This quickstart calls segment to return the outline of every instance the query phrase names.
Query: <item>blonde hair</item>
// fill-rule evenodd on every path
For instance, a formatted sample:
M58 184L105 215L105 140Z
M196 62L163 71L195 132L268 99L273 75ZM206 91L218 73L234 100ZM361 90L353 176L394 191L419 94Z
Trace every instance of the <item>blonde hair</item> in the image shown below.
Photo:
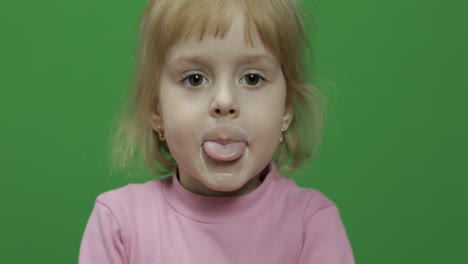
M258 34L264 45L281 63L287 87L286 107L294 107L294 117L274 158L279 167L285 169L297 168L305 159L314 157L318 149L323 125L322 94L312 85L307 83L305 54L310 47L303 23L293 0L150 0L142 17L141 30L141 44L138 56L137 81L132 97L123 110L114 135L113 150L114 167L126 168L138 155L152 171L159 174L170 173L177 165L164 141L159 140L158 134L151 127L149 119L158 104L159 76L167 51L178 41L191 37L202 40L205 35L223 38L239 11L244 15L245 23L244 38L248 45L252 45L252 34Z

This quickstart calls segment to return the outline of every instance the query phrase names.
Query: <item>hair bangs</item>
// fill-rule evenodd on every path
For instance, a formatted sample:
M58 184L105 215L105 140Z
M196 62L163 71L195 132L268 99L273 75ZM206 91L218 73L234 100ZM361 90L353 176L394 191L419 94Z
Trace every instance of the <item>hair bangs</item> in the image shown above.
M280 40L281 36L279 28L282 24L274 21L285 21L278 17L278 10L270 8L265 8L262 1L243 0L239 1L231 1L209 0L200 1L186 0L171 0L175 2L164 9L164 14L154 14L154 17L159 17L158 21L149 22L153 26L151 35L156 36L152 44L148 47L157 47L160 53L165 54L176 42L191 38L201 41L208 36L216 38L223 38L229 30L234 20L239 16L243 16L244 20L244 38L246 45L253 46L253 35L258 33L263 44L270 52L281 60L283 56L284 52L280 45ZM162 9L155 6L154 9L159 11ZM159 1L161 6L165 4L161 3L167 1Z

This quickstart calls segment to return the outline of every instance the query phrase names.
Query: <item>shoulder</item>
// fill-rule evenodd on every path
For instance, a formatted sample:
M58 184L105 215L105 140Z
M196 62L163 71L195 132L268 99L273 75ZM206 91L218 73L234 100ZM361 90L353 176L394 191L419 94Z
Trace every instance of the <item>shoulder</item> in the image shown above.
M320 191L313 188L300 187L293 179L282 176L280 176L280 180L282 187L283 185L282 192L287 203L292 207L297 208L301 208L304 214L303 216L305 221L311 217L316 213L324 209L332 207L336 209L336 205L333 201Z
M122 211L137 210L143 208L157 200L158 200L158 196L161 196L161 184L163 180L159 179L154 179L148 181L144 183L136 184L129 184L125 186L112 190L103 193L99 195L96 199L96 203L103 205L108 208L112 211Z
M105 263L116 263L117 258L124 257L130 260L135 253L135 245L138 245L138 240L152 241L152 228L156 226L154 223L157 218L153 210L148 210L149 206L157 206L158 201L162 200L161 187L162 180L155 179L141 184L130 184L120 188L108 191L99 195L96 199L93 211L88 221L83 240L80 252L80 260L86 259L89 263L103 263L103 262L96 259L109 259Z
M353 253L338 208L334 202L321 192L312 188L306 188L300 187L291 179L283 177L283 190L285 197L289 197L287 211L298 210L294 211L301 214L298 219L302 219L301 232L303 240L303 245L299 263L354 263Z

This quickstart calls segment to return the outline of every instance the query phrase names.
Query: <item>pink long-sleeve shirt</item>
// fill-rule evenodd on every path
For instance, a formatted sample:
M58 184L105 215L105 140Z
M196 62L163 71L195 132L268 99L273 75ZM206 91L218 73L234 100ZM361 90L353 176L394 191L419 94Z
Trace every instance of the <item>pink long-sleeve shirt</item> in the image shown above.
M82 240L79 259L79 264L196 264L243 263L267 264L354 264L353 254L336 205L318 191L298 187L294 181L278 174L274 164L270 164L270 171L260 186L246 195L235 197L210 197L198 195L185 189L174 176L163 179L155 179L143 184L131 184L119 189L113 190L98 196Z

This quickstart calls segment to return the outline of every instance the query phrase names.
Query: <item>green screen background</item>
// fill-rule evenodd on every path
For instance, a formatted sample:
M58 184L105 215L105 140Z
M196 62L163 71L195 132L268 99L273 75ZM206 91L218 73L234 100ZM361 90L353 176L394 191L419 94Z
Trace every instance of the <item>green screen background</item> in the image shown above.
M313 11L317 25L309 29L314 40L318 85L328 97L326 130L320 154L315 163L309 164L295 173L300 185L319 189L338 204L358 263L468 263L468 200L466 191L468 171L468 86L466 81L468 54L467 1L400 0L390 1L321 1L302 1L306 9ZM110 172L108 158L108 133L133 80L132 75L139 20L146 1L58 1L1 1L0 6L0 94L1 236L0 258L3 263L76 263L82 234L96 196L105 191L134 181L121 174Z

